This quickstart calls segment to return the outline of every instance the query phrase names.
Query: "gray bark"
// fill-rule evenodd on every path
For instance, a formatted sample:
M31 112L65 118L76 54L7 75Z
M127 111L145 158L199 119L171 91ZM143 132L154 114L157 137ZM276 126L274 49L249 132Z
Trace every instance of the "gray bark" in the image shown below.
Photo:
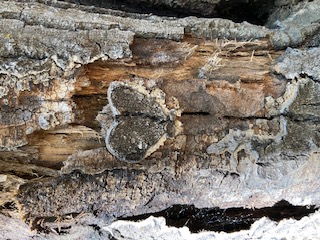
M319 45L317 33L319 25L319 1L296 4L293 12L287 11L280 28L274 29L246 23L235 23L229 20L188 17L180 19L107 10L92 12L92 8L61 2L48 5L35 1L1 1L0 6L0 63L0 176L2 213L11 216L10 224L15 226L21 217L34 228L52 229L64 227L71 237L80 232L92 233L92 239L98 233L92 226L103 227L120 217L158 211L174 204L194 204L198 207L258 207L271 206L282 199L298 205L318 205L320 201L319 177L320 163L320 118ZM21 239L32 236L23 230ZM275 15L271 16L269 22L275 22ZM7 217L2 215L1 221L6 222ZM13 209L8 209L8 204L14 204Z

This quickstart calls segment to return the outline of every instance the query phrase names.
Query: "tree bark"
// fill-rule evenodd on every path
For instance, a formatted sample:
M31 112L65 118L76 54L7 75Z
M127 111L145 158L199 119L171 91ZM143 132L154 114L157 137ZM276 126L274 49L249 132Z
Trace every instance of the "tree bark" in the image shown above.
M281 19L285 29L273 29L246 23L235 23L229 20L191 17L181 18L165 17L80 6L63 2L45 4L40 1L2 1L0 5L1 42L0 55L0 178L1 190L0 203L3 223L9 215L14 227L20 217L33 228L61 232L61 228L73 235L80 227L101 226L110 223L120 217L160 211L174 204L194 204L198 207L267 207L283 199L293 204L306 205L319 205L320 116L319 49L316 20L320 19L318 1L295 5L294 11L288 10L286 19ZM308 9L308 16L299 14L300 9ZM29 233L22 232L21 238L30 237Z

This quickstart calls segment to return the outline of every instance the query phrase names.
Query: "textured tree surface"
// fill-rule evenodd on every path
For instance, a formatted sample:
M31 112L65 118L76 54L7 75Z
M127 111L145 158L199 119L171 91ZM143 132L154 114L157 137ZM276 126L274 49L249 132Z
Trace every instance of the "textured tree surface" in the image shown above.
M104 8L75 4L71 1L11 1L0 1L0 169L0 223L9 222L9 227L0 230L6 237L15 239L50 238L57 234L66 234L71 237L107 238L108 234L102 228L119 218L160 211L174 204L194 204L197 208L268 207L283 199L295 205L320 205L319 173L320 169L320 54L319 42L320 1L283 3L276 0L272 9L264 10L270 14L265 27L244 22L238 23L220 18L185 17L181 18L129 12ZM178 10L186 14L196 1L178 1L174 8L171 1L142 1L138 4L146 3ZM212 12L204 12L205 17L218 14L225 1L199 1L197 12L207 7L204 3L213 5ZM13 234L17 225L21 229L19 236ZM29 226L41 232L28 232Z

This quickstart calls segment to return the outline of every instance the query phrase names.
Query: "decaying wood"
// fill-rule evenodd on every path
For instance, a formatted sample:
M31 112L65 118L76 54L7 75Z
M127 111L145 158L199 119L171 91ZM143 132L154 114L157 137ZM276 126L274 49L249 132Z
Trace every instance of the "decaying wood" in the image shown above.
M121 15L116 11L100 14L91 13L72 5L59 2L54 6L28 1L24 2L6 1L0 3L1 46L0 91L0 176L1 192L0 205L14 202L20 216L36 227L70 226L68 219L86 213L90 215L87 225L99 218L102 225L120 217L161 210L173 204L194 204L198 207L270 206L283 198L294 204L319 204L320 196L318 181L320 141L320 97L319 72L313 63L319 60L319 48L302 50L284 49L301 43L306 39L288 40L280 36L291 35L290 31L271 30L246 23L237 24L227 20L192 18L176 19L134 14ZM120 155L108 150L117 148L114 135L107 137L114 122L128 121L128 117L136 126L124 125L120 137L132 139L133 131L139 142L147 131L153 138L151 142L133 162L126 156L122 162ZM134 96L117 115L110 107L112 96L109 84L117 84ZM297 26L302 35L309 19ZM165 124L158 137L154 137L158 124ZM129 109L136 95L144 99ZM138 142L128 142L128 149L138 148ZM163 114L159 117L160 108Z

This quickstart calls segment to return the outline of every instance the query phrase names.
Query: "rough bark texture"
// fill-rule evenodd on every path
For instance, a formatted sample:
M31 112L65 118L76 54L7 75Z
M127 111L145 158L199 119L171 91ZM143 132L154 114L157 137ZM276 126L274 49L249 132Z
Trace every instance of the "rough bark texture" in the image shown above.
M164 17L83 6L64 2L29 1L0 1L0 167L0 200L1 222L10 221L10 225L16 226L20 217L34 228L43 230L47 235L27 232L25 226L17 238L50 237L54 231L72 236L107 237L109 233L99 229L120 217L160 211L173 204L194 204L198 207L267 207L283 199L297 205L320 205L319 175L320 165L320 94L319 43L320 1L303 2L287 7L278 0L275 7L280 5L269 18L266 28L245 22L239 24L226 19L188 17L184 18ZM9 229L4 230L5 236L12 237Z

